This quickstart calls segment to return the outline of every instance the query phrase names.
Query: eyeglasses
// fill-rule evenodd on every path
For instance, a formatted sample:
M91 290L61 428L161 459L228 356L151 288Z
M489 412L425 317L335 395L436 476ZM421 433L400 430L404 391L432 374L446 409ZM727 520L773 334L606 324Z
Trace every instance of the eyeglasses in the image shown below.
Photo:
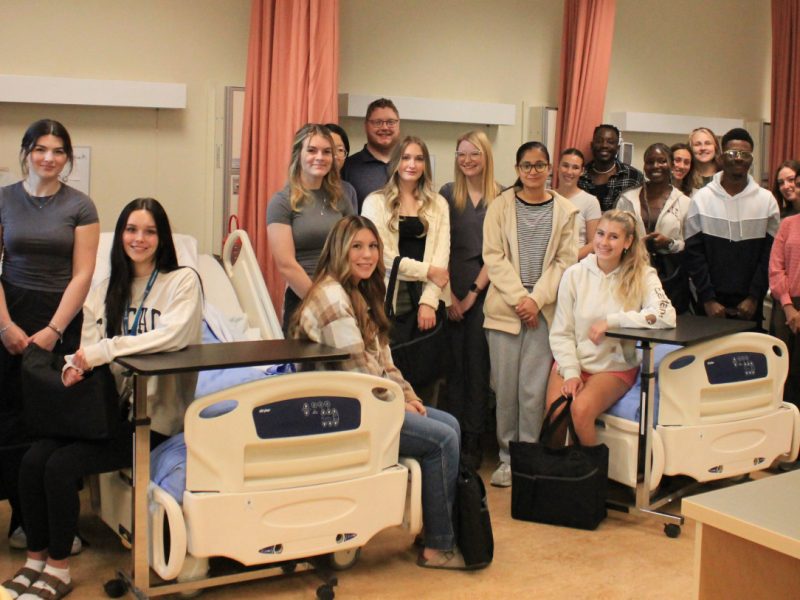
M725 157L731 160L735 160L739 159L748 160L752 159L753 153L749 151L735 150L727 150L722 153Z
M549 163L540 161L535 163L525 162L518 164L517 167L521 171L526 174L530 173L532 169L539 173L544 172L549 167Z
M342 157L346 157L349 155L348 154L347 150L343 147L337 147L336 150L336 155Z
M395 128L399 123L399 119L371 119L367 121L371 126L378 128L381 127Z
M456 159L460 161L464 161L468 159L471 159L475 161L479 160L483 152L477 150L470 152L462 152L456 151L455 153Z

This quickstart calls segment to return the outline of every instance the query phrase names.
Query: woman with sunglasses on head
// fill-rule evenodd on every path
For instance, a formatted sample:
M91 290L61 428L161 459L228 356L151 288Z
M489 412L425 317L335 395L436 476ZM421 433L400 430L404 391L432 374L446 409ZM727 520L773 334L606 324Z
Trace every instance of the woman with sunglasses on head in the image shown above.
M83 324L79 350L67 356L62 378L65 386L74 385L95 367L113 363L116 358L136 354L176 351L201 340L202 294L199 276L193 269L178 266L169 220L162 206L153 198L140 198L128 203L118 218L112 243L110 276L91 291L83 308ZM24 456L20 471L20 495L28 546L27 561L14 577L3 584L10 596L23 600L58 600L71 592L73 587L68 561L79 518L79 482L87 475L112 471L132 466L133 423L125 420L114 438L98 441L71 441L67 439L43 439L34 443ZM151 446L182 430L185 409L194 399L196 372L153 377L148 384L148 415L152 421ZM111 364L119 390L128 387L122 367Z
M433 190L429 151L424 142L416 137L408 136L393 150L389 165L389 180L382 189L367 196L362 207L362 214L375 224L384 247L383 257L387 278L390 273L395 257L400 256L398 271L398 283L393 300L396 314L401 314L418 305L417 326L422 332L436 326L436 311L440 300L450 303L448 263L450 250L450 234L449 211L445 199Z
M306 124L296 132L293 142L286 186L272 197L267 208L267 230L269 247L279 272L287 283L284 297L283 314L283 329L285 334L292 314L311 285L311 277L326 237L332 226L343 216L354 214L353 205L344 195L338 170L334 165L335 144L329 129L320 124Z
M689 144L683 143L676 143L671 146L670 150L672 157L672 183L680 192L687 196L691 196L692 190L692 183L694 175L692 152Z
M691 299L688 276L683 263L684 238L683 231L691 200L672 185L672 152L664 143L656 143L649 146L644 153L644 171L646 179L645 185L624 192L618 201L617 208L634 213L636 218L639 237L643 240L664 288L678 314L688 311Z
M600 203L596 197L578 187L578 182L584 170L585 161L583 153L578 148L568 148L561 152L558 168L558 186L556 191L561 195L571 201L579 209L578 220L578 260L582 259L592 251L592 239L601 215Z
M422 500L424 531L424 545L416 563L422 567L444 569L465 569L464 559L457 546L453 526L453 514L459 459L459 444L460 432L457 420L446 412L423 406L418 396L394 364L388 344L391 324L384 310L385 287L384 278L383 245L375 224L365 217L351 216L342 219L332 229L323 248L311 288L297 311L291 328L293 336L332 346L350 352L350 359L332 364L333 368L359 372L387 378L400 385L403 391L406 409L400 435L399 454L418 459L422 470Z
M485 326L490 353L491 373L497 400L496 417L500 464L491 477L492 486L507 487L511 485L509 441L537 441L542 423L548 374L552 363L548 337L554 313L559 282L566 268L575 263L577 254L577 208L558 193L545 187L551 166L547 147L538 142L527 142L518 149L516 155L517 181L489 205L484 224L483 258L488 270L490 283L484 306Z
M688 143L691 149L694 168L691 185L693 190L701 188L708 184L721 167L721 148L716 136L709 128L700 127L693 130L689 137Z
M44 118L30 125L23 136L19 156L24 180L0 189L0 253L2 260L0 283L0 443L4 446L0 462L0 485L12 507L9 544L15 548L25 548L25 534L20 525L21 518L17 490L19 463L30 440L22 421L21 354L30 343L64 354L76 351L79 342L82 318L81 309L90 287L99 239L99 221L95 205L87 195L63 183L60 179L73 162L73 149L69 133L60 122Z
M603 213L594 238L594 252L566 270L560 284L554 320L549 339L555 361L551 371L547 391L547 407L551 406L561 395L572 397L571 416L581 445L596 445L595 419L620 399L632 386L637 376L640 362L636 352L635 341L606 338L605 332L612 327L651 328L673 328L676 323L675 311L663 290L655 270L649 266L647 252L640 238L635 217L631 212L615 209Z
M450 353L447 372L447 398L446 409L458 419L463 433L462 456L464 463L477 470L480 466L482 457L480 438L486 428L490 392L488 347L483 329L483 306L488 280L487 269L482 260L483 226L487 206L500 192L501 188L495 180L491 142L482 131L470 131L457 139L454 170L455 180L442 186L440 193L449 205L451 245L449 267L451 278L451 304L448 310L447 330Z

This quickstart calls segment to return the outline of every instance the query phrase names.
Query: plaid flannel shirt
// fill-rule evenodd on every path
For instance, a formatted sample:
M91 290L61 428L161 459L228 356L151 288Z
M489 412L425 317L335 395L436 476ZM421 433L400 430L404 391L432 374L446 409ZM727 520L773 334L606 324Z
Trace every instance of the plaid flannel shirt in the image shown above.
M604 211L614 208L621 193L629 189L641 186L644 182L644 175L638 170L615 159L617 171L607 182L607 189L605 197L598 195L598 187L592 182L591 173L594 164L594 160L588 163L584 172L580 177L578 183L578 187L597 197L600 203L602 211Z
M350 358L337 362L326 363L321 367L326 370L339 370L359 372L387 378L399 384L403 390L406 402L413 400L420 400L393 362L388 344L381 345L376 341L368 348L365 344L357 323L352 304L348 295L340 284L332 278L327 278L312 289L300 317L299 324L299 336L315 342L324 344L350 352Z

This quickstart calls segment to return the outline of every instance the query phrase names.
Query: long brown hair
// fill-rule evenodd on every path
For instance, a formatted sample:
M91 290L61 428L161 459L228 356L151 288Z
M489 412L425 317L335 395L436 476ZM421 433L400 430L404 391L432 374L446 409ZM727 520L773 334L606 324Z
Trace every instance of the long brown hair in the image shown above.
M424 170L417 183L414 193L416 199L423 202L418 212L418 216L423 226L423 235L427 233L428 225L428 214L431 210L437 195L433 188L432 172L430 160L430 154L424 141L416 136L407 136L394 149L391 156L388 169L389 173L389 179L381 191L390 214L388 228L392 231L399 231L400 192L398 182L399 176L398 172L400 161L408 146L416 143L422 151L424 159Z
M494 169L492 148L491 143L485 133L479 130L474 130L461 135L456 142L456 151L463 140L479 149L485 158L482 176L482 198L481 202L485 207L499 194L501 188L494 179ZM466 177L460 168L458 162L458 155L454 160L454 170L453 203L459 214L465 210L468 194Z
M691 164L688 172L676 187L685 195L690 196L692 191L692 186L695 173L695 160L690 146L686 143L681 142L672 145L669 149L673 164L675 152L679 150L684 150L689 153ZM673 184L675 183L673 179Z
M314 294L315 289L329 277L339 283L348 295L352 305L356 321L366 348L376 341L381 344L388 344L389 338L390 322L384 310L384 299L386 295L385 278L385 267L383 261L383 244L375 226L368 218L352 215L341 218L329 233L321 253L312 281L311 287L292 318L289 329L293 337L297 334L300 318L304 309ZM376 267L371 276L354 284L351 277L349 251L354 237L360 230L368 229L377 240L379 252Z
M639 307L645 291L645 275L650 268L649 256L642 240L637 232L636 219L632 212L616 209L612 209L603 213L601 220L621 224L627 237L632 237L632 242L630 248L624 252L621 258L617 280L618 284L615 290L616 297L625 310L635 310Z
M311 191L303 184L301 175L302 169L301 161L304 142L314 136L319 136L325 139L330 143L331 151L331 168L323 179L321 188L325 193L332 208L338 211L340 203L344 196L339 173L335 166L335 144L330 132L324 125L308 123L297 131L293 140L290 162L288 169L288 179L290 191L290 204L292 211L300 212L303 204L311 199Z

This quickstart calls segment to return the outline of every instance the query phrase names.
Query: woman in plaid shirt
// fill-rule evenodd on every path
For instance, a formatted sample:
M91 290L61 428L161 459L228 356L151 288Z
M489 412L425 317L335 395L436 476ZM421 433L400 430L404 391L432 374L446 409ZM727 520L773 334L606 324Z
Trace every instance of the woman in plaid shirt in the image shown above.
M406 409L400 440L400 454L418 459L422 470L422 494L424 531L424 546L418 558L418 565L429 568L465 569L464 559L456 545L452 519L459 459L460 430L456 419L444 411L425 407L393 362L388 344L390 324L383 307L385 295L383 248L377 229L369 219L358 216L347 216L340 220L328 235L314 275L312 286L296 313L289 331L295 336L349 351L351 358L325 367L360 372L387 378L399 384L405 395Z

